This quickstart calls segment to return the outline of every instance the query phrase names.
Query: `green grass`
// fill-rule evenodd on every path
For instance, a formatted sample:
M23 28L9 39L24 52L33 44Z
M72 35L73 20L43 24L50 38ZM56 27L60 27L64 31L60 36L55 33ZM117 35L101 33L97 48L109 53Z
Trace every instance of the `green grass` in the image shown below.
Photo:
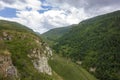
M40 39L38 40L42 43L44 42L30 29L20 24L13 22L5 21L1 21L0 19L0 39L1 39L3 40L0 40L0 55L5 55L9 53L10 53L10 54L12 61L13 64L16 68L18 72L18 77L19 75L20 80L53 80L53 76L49 76L49 75L38 72L38 70L34 68L33 64L31 60L28 56L29 53L31 53L31 49L38 48L42 51L42 49L43 51L45 46L42 45L42 46L39 45L34 41ZM0 76L0 80L15 80L12 78L10 79L9 77L5 77L1 76L1 73ZM6 38L7 37L3 36L3 32L6 32L11 38L11 40L3 39Z
M69 60L66 59L56 55L55 56L54 54L53 59L50 60L49 63L54 71L60 76L64 79L62 80L97 80L94 76L89 73L84 69L80 66L78 65L77 65Z
M37 48L41 48L41 49L45 47L43 46L39 46L36 44L34 39L37 39L37 36L30 34L31 33L20 32L9 30L1 30L0 35L1 37L2 32L6 32L13 36L12 40L4 40L4 42L0 41L1 46L0 48L2 48L2 50L0 50L0 54L4 54L2 52L6 53L7 55L7 51L3 48L7 47L6 48L11 54L12 61L13 65L17 68L18 72L18 76L19 76L21 80L52 80L52 76L49 76L49 75L38 72L34 67L32 62L30 58L29 59L27 55L30 53L30 50L37 47ZM25 39L19 38L22 37L25 36L27 37ZM7 80L6 78L5 80Z

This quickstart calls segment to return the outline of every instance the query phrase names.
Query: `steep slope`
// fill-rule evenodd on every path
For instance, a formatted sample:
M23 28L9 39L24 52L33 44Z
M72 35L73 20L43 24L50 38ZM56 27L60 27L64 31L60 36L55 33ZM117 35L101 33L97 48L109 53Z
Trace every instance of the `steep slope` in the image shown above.
M59 43L54 46L53 46L57 53L61 54L65 57L69 57L74 61L80 62L87 70L92 72L98 79L103 80L120 80L120 57L119 59L120 55L120 11L116 11L116 12L111 13L95 17L88 20L83 21L74 27L67 33L60 38L57 42Z
M77 65L70 60L69 60L57 55L53 55L53 59L50 60L49 63L50 64L52 69L59 75L61 76L62 80L97 80L94 76L89 73L84 69L80 66Z
M41 40L40 37L36 36L32 30L20 24L13 22L6 21L0 20L0 80L34 80L51 80L53 77L49 75L52 75L52 70L50 66L48 65L48 61L50 58L52 54L52 52L50 48L48 47L46 43Z
M6 21L0 20L0 80L72 80L76 79L77 80L97 80L97 79L82 68L80 68L75 64L70 61L67 61L68 64L66 64L66 60L68 59L65 59L56 55L54 57L51 50L45 42L30 29L20 24L13 22ZM65 67L65 69L62 68L63 64ZM70 76L69 74L68 72L70 72ZM74 77L71 77L72 76Z
M40 36L48 43L49 43L50 46L54 45L55 43L56 45L57 40L61 37L71 29L73 25L71 26L64 27L52 29L47 32L44 33Z

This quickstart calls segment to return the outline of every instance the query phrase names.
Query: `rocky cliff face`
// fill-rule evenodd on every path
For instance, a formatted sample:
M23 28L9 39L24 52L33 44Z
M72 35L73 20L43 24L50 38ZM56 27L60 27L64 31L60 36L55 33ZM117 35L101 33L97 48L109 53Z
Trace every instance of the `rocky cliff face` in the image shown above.
M2 75L4 77L12 76L16 78L17 77L19 77L19 75L23 75L18 71L20 70L16 70L18 69L16 68L20 66L14 66L15 63L15 65L18 64L14 62L14 58L16 58L17 57L19 58L15 60L19 60L20 57L20 59L23 58L18 55L16 54L26 55L26 59L28 56L29 61L32 62L32 63L34 67L38 72L43 73L50 75L52 75L52 70L48 63L48 61L52 55L52 51L51 50L47 45L47 44L41 41L42 40L37 37L37 36L30 34L24 33L13 31L12 31L5 30L0 32L0 42L2 45L3 43L5 47L6 45L6 49L7 51L3 50L3 53L1 48L0 50L0 75ZM25 67L26 63L19 62L23 64L22 66ZM8 52L9 48L10 50L10 52ZM14 57L14 55L16 55L18 56ZM16 49L16 53L14 53L15 51ZM25 52L24 53L24 54L21 53ZM19 45L19 49L18 47ZM11 57L12 55L12 59ZM17 47L14 47L15 46Z
M18 76L17 70L13 64L12 61L10 52L6 51L2 51L4 52L0 52L1 53L0 56L0 75L4 77L8 77L17 78Z
M31 53L29 54L28 55L29 59L30 57L32 61L35 68L40 72L48 74L48 75L52 75L52 71L50 66L48 65L48 61L51 56L52 56L52 52L50 48L44 43L42 43L38 40L36 40L37 45L40 45L45 47L43 49L39 48L37 48L31 49Z

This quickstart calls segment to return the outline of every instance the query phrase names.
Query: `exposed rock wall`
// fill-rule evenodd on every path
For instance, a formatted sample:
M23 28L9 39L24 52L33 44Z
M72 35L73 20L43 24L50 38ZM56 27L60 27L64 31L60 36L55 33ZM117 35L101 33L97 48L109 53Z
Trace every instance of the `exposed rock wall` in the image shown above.
M12 65L12 60L9 52L8 51L4 51L4 53L3 51L1 56L0 54L0 75L2 75L4 77L8 77L17 78L18 77L17 73L18 75L17 70L13 64Z
M52 50L44 43L42 43L37 40L36 39L37 44L41 46L42 44L43 48L44 49L39 48L35 48L31 50L31 53L27 56L30 57L32 61L35 68L40 72L45 73L49 75L52 75L52 70L48 63L48 61L52 55Z
M18 40L25 40L27 38L32 38L33 40L34 41L30 43L26 43L30 46L32 46L33 42L35 45L36 46L25 54L28 54L28 57L32 59L31 60L34 66L39 72L44 73L50 75L52 75L52 70L48 63L49 58L52 56L52 51L46 43L41 41L40 39L33 35L29 35L25 34L23 35L22 33L18 32L17 31L15 35L13 30L13 32L6 31L3 31L0 39L2 41L6 40L4 41L8 41L12 42L11 41L16 39L13 38L17 38L16 37L20 39ZM2 65L6 65L6 67L3 71L3 73L7 74L5 75L12 74L13 76L13 72L15 76L17 76L17 72L16 68L12 65L12 61L10 57L8 58L10 58L9 60L9 64L8 66L8 62L4 62L4 64ZM3 57L1 56L0 55L1 59L6 58L6 57L1 58ZM7 73L5 72L7 69ZM2 70L1 68L0 71Z

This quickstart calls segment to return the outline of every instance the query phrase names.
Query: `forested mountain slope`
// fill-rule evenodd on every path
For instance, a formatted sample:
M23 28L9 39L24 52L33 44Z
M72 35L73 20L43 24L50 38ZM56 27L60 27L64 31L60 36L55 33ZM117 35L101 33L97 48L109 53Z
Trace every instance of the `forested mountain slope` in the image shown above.
M48 31L42 34L41 37L48 43L49 43L50 46L55 45L58 39L68 32L70 31L70 30L74 25L70 26L58 28L55 28Z
M65 57L70 58L74 61L76 62L77 61L81 62L82 64L87 70L92 72L98 79L103 80L120 80L120 11L117 11L110 13L92 18L81 22L70 30L69 32L64 35L58 40L56 45L53 46L53 48L56 52L64 56Z

